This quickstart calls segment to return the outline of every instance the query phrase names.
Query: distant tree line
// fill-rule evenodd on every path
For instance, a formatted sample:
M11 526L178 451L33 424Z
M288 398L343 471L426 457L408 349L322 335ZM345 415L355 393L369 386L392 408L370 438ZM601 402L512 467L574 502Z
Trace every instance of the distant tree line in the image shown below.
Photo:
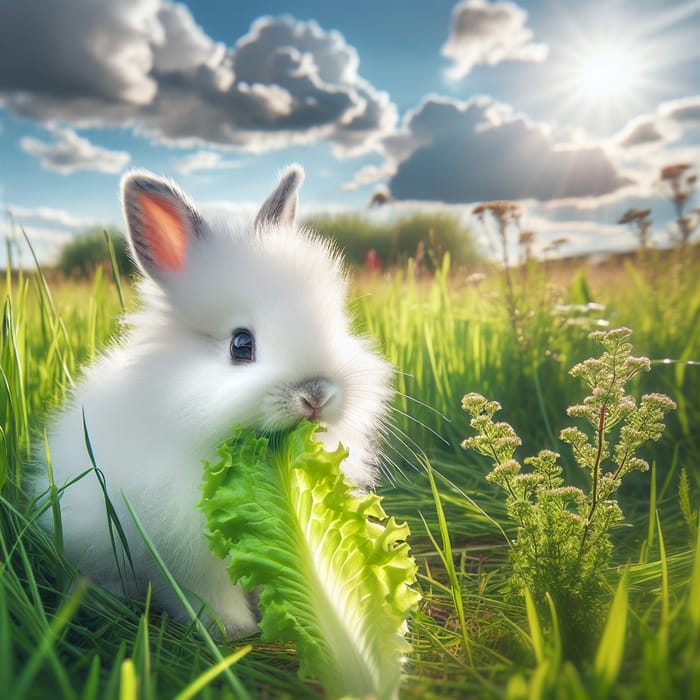
M343 214L332 216L320 216L311 218L304 223L320 234L333 240L343 252L348 262L358 267L367 265L368 253L372 253L372 259L378 259L383 267L405 266L409 258L416 259L425 270L432 271L441 264L444 254L449 252L453 264L467 266L476 265L483 260L471 230L454 217L444 213L421 213L407 216L388 223L379 223L357 214Z
M449 252L452 262L457 265L476 265L482 260L470 229L461 224L456 218L445 214L417 214L401 218L392 223L378 223L358 214L315 217L303 223L320 234L333 240L343 252L349 264L359 267L370 267L376 270L388 267L405 265L409 258L417 259L422 269L430 272L440 265L445 254ZM106 267L110 265L110 256L104 228L96 228L77 235L61 249L55 266L65 277L90 278L99 265ZM112 240L117 264L122 274L132 274L136 268L130 257L126 240L122 232L108 228L107 233Z
M91 278L98 266L108 267L111 263L111 259L107 237L111 238L116 262L121 274L131 274L136 268L130 256L126 239L120 231L114 229L94 228L79 234L61 248L55 267L67 277L78 278Z

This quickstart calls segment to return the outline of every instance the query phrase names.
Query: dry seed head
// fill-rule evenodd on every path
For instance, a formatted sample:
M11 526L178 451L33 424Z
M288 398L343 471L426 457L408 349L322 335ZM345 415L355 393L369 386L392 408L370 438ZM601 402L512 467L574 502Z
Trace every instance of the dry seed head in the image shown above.
M634 223L639 222L646 219L652 211L649 209L637 209L631 208L626 211L623 215L618 222L618 224L623 224Z
M495 218L500 221L519 220L522 211L517 203L505 200L497 200L479 204L473 209L473 213L483 222L484 216L487 212L491 214Z
M678 181L683 174L692 167L690 163L676 163L663 167L660 175L662 180Z

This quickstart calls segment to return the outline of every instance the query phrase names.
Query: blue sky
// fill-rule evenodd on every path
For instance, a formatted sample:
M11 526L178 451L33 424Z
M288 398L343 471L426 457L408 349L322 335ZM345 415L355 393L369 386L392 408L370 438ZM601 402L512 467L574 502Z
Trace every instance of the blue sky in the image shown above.
M97 224L122 226L117 186L123 171L137 166L172 176L205 209L227 208L232 214L250 214L273 186L278 170L291 161L302 163L308 175L301 196L301 217L320 211L354 209L378 217L395 217L419 208L444 209L468 220L474 203L501 198L521 201L525 227L535 229L540 251L554 238L567 237L562 253L632 247L634 236L615 222L630 207L651 207L656 244L667 242L672 212L660 190L658 170L671 162L699 163L700 143L700 3L651 0L500 2L481 0L363 0L324 2L112 0L0 0L0 195L3 235L14 235L22 225L45 260L73 233ZM389 190L396 201L376 212L366 205L377 189Z

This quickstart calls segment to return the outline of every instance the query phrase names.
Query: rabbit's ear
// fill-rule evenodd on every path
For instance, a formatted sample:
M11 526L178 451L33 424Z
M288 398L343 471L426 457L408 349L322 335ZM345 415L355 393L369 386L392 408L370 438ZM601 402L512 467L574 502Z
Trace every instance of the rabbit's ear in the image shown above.
M193 205L174 183L157 177L145 171L137 171L125 175L122 181L122 200L129 234L137 260L144 272L158 281L163 278L163 273L176 273L184 270L188 245L192 240L203 237L203 219Z
M301 166L296 164L288 167L281 175L279 183L275 190L262 205L255 219L255 228L276 225L293 225L297 207L297 192L304 179L304 172Z

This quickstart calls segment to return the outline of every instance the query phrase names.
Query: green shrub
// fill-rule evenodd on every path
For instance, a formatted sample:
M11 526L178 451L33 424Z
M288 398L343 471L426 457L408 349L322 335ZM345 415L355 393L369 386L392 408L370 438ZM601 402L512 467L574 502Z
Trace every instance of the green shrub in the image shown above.
M449 252L453 264L475 264L481 261L472 232L451 215L437 213L408 215L394 222L378 223L356 214L317 217L307 220L307 224L322 235L333 239L343 251L349 263L359 266L364 265L365 254L373 248L385 266L392 265L404 266L409 258L415 258L421 240L425 247L423 264L432 271L438 268L445 252Z
M304 223L322 236L332 239L344 253L348 262L354 265L363 265L365 252L373 248L385 264L392 259L392 233L390 225L382 223L376 223L356 214L342 214L333 216L321 216L310 219Z
M63 247L60 251L56 267L65 277L90 278L99 265L108 268L111 263L107 241L105 237L105 229L109 234L113 243L117 264L122 274L129 274L135 271L135 266L129 255L127 242L123 235L118 231L99 228L90 230L78 235Z
M450 215L438 214L418 214L402 218L394 224L392 234L400 253L398 262L403 263L409 256L414 257L420 241L425 241L425 265L433 271L440 267L444 253L449 252L452 263L457 265L478 263L480 257L474 240L470 230L461 225L459 221Z

